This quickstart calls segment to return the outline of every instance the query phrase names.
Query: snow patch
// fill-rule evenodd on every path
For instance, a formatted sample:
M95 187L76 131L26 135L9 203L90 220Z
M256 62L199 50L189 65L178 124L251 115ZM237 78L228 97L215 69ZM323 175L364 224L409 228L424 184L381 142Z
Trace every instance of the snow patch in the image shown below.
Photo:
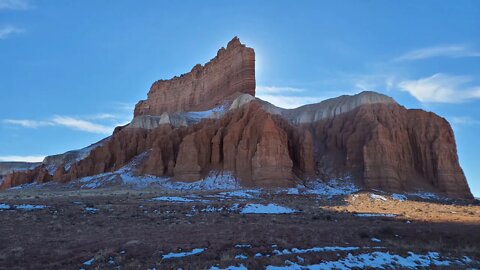
M154 201L158 201L175 202L196 202L196 200L186 198L182 197L172 196L169 196L165 197L159 197L153 198L150 200Z
M234 246L236 247L234 248L249 248L253 247L249 244L238 244Z
M30 211L35 210L39 210L47 208L47 206L45 205L39 205L25 204L15 205L11 206L7 204L1 203L0 206L0 210L14 209L19 210Z
M399 255L391 254L388 252L374 252L370 253L367 253L355 255L349 253L346 258L335 261L328 261L317 264L309 265L300 265L289 261L287 266L267 266L266 270L297 269L340 269L345 270L355 268L382 268L380 269L389 268L412 268L436 266L464 265L466 263L463 260L441 259L439 254L435 252L430 252L425 255L419 255L412 252L408 252L408 256L404 257Z
M17 190L31 188L39 188L43 186L45 184L39 184L35 182L31 183L29 183L13 187L9 188L9 190Z
M237 179L229 172L212 172L206 177L198 181L189 183L183 182L176 182L166 177L160 177L149 175L141 176L137 176L132 173L133 169L135 166L135 161L132 161L131 163L114 172L110 172L82 178L75 180L82 184L81 189L95 189L109 186L116 183L128 186L137 189L152 187L168 190L188 191L193 190L228 190L239 189L241 187ZM147 153L143 153L136 157L137 160ZM72 186L75 182L71 182Z
M304 185L300 185L296 187L285 190L280 191L281 193L285 192L290 195L309 194L325 196L330 196L346 195L354 193L360 190L352 183L349 177L343 179L333 179L325 182L320 180L307 181Z
M240 254L236 256L235 255L235 259L240 259L241 260L248 259L248 256L244 255L245 254Z
M370 198L374 200L378 200L387 201L387 198L383 196L375 194L370 194L370 196L369 194Z
M95 258L93 258L89 260L84 262L83 264L88 266L92 265L95 261Z
M254 195L251 194L254 193L252 194L258 195L260 192L260 190L234 190L236 191L222 192L218 193L218 195L226 197L234 197L241 198L250 199L254 198Z
M427 192L415 192L413 193L408 193L408 195L411 195L419 197L423 199L434 200L445 200L447 199L433 193Z
M36 205L26 204L22 204L20 205L14 205L15 209L30 211L33 210L38 210L46 208L48 206L42 205Z
M278 205L271 203L267 204L269 205L255 204L248 204L239 212L242 214L289 214L294 213L297 211L296 210Z
M331 247L315 247L307 249L303 249L293 248L290 250L286 249L282 250L275 250L272 252L276 255L281 255L300 254L309 253L320 252L324 252L345 251L359 250L359 247L342 247L335 246Z
M84 208L84 211L91 214L94 214L99 212L99 209L91 207L88 207Z
M179 258L188 256L195 255L199 254L205 251L205 249L203 248L196 248L191 251L187 252L173 253L173 252L162 256L163 259Z
M400 201L404 201L408 199L407 196L406 196L402 194L397 194L395 193L391 195L392 199Z

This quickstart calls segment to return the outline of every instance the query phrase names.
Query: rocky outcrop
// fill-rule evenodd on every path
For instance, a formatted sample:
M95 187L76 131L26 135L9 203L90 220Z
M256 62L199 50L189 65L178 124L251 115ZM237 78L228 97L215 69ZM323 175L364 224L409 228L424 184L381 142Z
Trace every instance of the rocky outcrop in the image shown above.
M319 176L326 178L339 178L347 174L353 176L361 186L394 192L413 190L426 190L434 192L439 192L447 196L461 198L471 198L471 194L464 175L459 165L453 131L446 120L433 114L419 110L408 110L395 103L379 103L360 106L352 111L313 123L306 124L301 128L313 128L314 132L316 169Z
M200 65L196 65L190 72L174 78L170 80L159 80L152 85L148 95L148 99L140 102L136 105L134 116L147 115L160 115L165 112L203 111L221 105L225 102L234 100L240 93L246 93L255 96L255 59L254 50L243 45L237 37L228 42L226 49L222 48L218 51L217 56L204 66Z
M23 162L0 162L0 177L16 171L30 170L42 164L39 162L35 163Z
M234 39L206 67L197 67L190 73L179 78L155 83L149 94L149 98L137 105L134 119L129 125L117 128L112 136L79 155L49 158L57 167L53 171L46 163L32 170L12 173L5 176L2 189L25 183L51 181L66 182L83 177L119 170L126 165L136 174L169 177L178 181L196 181L215 171L230 171L245 187L283 187L294 186L307 179L349 179L364 188L372 188L395 192L426 190L439 193L450 197L468 199L473 198L459 164L453 132L447 121L434 114L420 110L408 110L395 102L392 98L373 92L364 92L351 96L343 96L290 110L280 108L254 97L255 82L253 78L254 51Z

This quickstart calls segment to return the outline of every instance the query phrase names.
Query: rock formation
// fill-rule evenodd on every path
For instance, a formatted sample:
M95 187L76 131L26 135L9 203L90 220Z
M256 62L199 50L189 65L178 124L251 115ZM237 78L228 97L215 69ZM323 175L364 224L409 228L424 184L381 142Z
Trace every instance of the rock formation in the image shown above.
M190 72L174 78L170 80L159 80L153 84L148 94L148 99L140 102L136 105L134 116L147 115L160 115L164 112L204 111L234 99L241 93L246 93L255 96L255 57L254 50L240 43L239 39L235 37L228 44L226 49L222 48L218 51L217 56L204 66L200 65L196 65Z
M165 176L180 181L196 181L214 171L231 171L244 187L283 187L294 186L306 179L349 179L361 187L379 189L394 192L426 190L439 193L450 197L468 199L472 197L463 172L459 165L453 132L447 121L434 114L420 110L408 110L395 102L392 98L373 92L364 92L351 96L343 96L289 110L280 108L254 97L255 89L254 52L234 38L225 49L221 49L213 60L204 66L197 65L191 72L180 77L154 83L146 101L141 101L135 108L135 117L129 125L117 128L111 137L89 148L76 158L50 158L33 170L10 173L5 176L2 187L6 188L24 183L52 181L65 182L84 177L117 170L135 160L134 172L139 175Z

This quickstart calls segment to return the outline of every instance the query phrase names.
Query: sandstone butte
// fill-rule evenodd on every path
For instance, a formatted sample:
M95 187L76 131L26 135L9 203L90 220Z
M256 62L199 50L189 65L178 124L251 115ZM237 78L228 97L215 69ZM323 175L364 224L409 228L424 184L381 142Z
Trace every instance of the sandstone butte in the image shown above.
M415 109L406 109L391 98L375 92L364 92L351 96L343 96L289 110L280 108L255 97L255 54L253 49L245 46L236 36L225 48L220 49L215 57L205 65L196 65L189 73L167 80L156 81L151 87L147 99L136 104L133 121L125 126L117 127L111 136L88 148L46 158L43 163L32 169L8 172L3 177L2 189L28 183L54 181L63 183L80 178L117 170L127 165L137 175L151 175L168 177L177 181L196 181L214 171L231 172L244 187L290 187L309 179L354 181L359 187L394 192L425 190L453 198L468 199L473 198L458 160L454 135L448 122L433 113Z

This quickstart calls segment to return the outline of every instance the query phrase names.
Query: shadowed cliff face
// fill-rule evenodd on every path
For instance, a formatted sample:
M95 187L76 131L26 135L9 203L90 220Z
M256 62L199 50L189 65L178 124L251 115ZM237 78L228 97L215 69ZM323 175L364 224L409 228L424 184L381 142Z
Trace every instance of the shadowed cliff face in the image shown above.
M223 104L236 98L239 94L244 93L255 96L255 57L254 50L240 43L239 39L235 37L228 44L226 49L222 48L218 51L217 56L208 63L204 65L196 65L190 72L174 78L170 80L159 80L153 84L148 94L148 99L140 102L136 105L134 116L147 115L160 115L165 112L202 111Z
M60 164L53 171L48 163L28 171L16 172L5 176L2 189L25 183L53 181L66 182L79 178L118 170L135 158L136 162L132 169L137 175L167 176L179 181L196 181L214 171L231 171L240 181L243 186L254 187L283 187L294 186L304 180L311 178L326 180L335 179L351 179L361 187L380 189L393 192L424 190L435 192L451 197L468 199L472 197L462 170L459 166L453 132L448 122L434 114L418 110L407 110L389 97L373 92L365 92L352 96L344 96L290 110L279 108L251 96L255 88L253 51L234 39L206 67L195 67L190 74L167 81L156 82L150 91L148 100L138 103L135 112L136 118L127 127L119 127L110 138L90 149L86 155L72 164Z

